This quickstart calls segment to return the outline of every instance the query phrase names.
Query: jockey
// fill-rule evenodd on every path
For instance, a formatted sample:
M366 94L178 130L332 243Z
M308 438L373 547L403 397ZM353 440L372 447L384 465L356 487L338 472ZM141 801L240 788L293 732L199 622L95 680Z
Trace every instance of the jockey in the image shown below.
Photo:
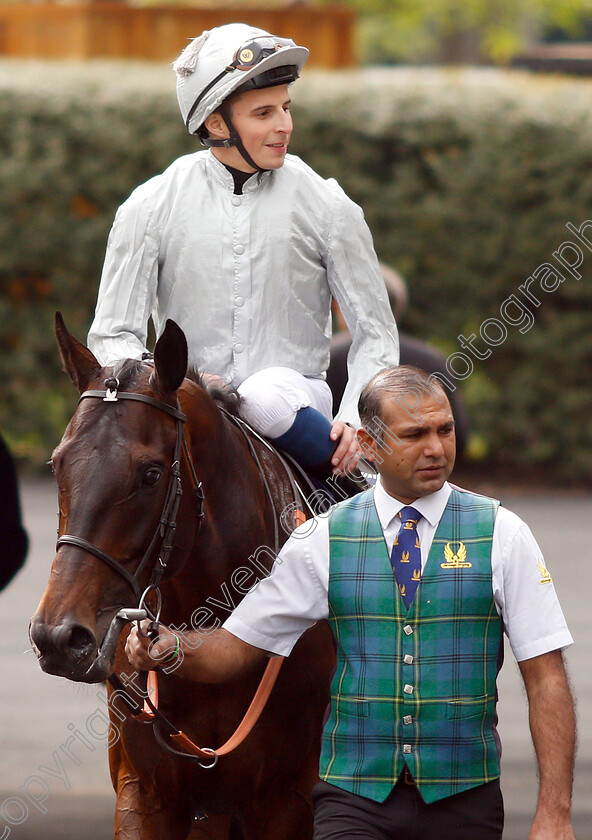
M179 105L187 129L208 149L178 158L166 171L137 188L119 209L109 238L95 316L88 338L89 347L104 366L124 357L140 358L145 351L150 316L158 336L171 317L187 335L190 364L236 388L242 397L242 415L254 428L308 467L325 464L336 473L355 466L357 446L353 428L358 426L357 399L362 386L378 370L398 363L398 338L369 231L360 208L349 199L334 179L324 180L287 149L292 132L289 85L297 79L308 56L308 49L245 24L229 24L207 31L190 43L174 64ZM348 386L334 420L330 388L325 381L331 332L331 297L338 301L352 335Z

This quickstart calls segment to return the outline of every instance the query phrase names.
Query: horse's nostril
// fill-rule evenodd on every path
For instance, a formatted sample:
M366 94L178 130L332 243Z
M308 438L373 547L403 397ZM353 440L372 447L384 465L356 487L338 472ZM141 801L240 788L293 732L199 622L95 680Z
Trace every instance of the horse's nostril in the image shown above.
M66 620L54 627L34 620L31 625L31 640L40 652L45 655L58 652L74 659L83 659L96 650L96 641L91 631L83 625Z
M82 625L66 622L56 627L52 634L55 647L58 651L75 659L82 659L89 655L95 648L95 641L90 631Z
M70 626L66 625L62 625L63 633L55 645L62 651L81 658L87 655L95 646L94 638L88 629L81 625L74 624Z

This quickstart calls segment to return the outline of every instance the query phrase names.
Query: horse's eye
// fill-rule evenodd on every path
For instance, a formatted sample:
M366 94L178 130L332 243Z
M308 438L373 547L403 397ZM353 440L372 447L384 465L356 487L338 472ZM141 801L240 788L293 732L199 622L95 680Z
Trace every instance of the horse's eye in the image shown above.
M150 467L144 474L142 478L142 483L149 486L154 486L160 479L162 475L162 469L155 467Z

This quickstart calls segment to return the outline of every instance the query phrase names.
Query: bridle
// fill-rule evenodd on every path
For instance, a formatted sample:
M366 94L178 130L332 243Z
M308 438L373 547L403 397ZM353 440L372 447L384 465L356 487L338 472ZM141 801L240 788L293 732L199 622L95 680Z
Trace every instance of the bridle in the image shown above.
M55 546L71 545L83 549L111 567L125 580L134 593L139 607L144 607L144 601L148 592L158 589L162 576L166 570L173 546L173 541L177 525L177 515L183 492L180 473L181 455L185 451L195 484L196 514L200 528L204 515L203 505L204 497L202 484L197 478L185 441L183 431L186 415L179 409L147 395L133 392L118 392L119 381L116 377L105 381L106 390L87 390L80 395L79 402L88 398L97 398L109 403L125 400L137 401L153 407L174 418L176 427L176 437L165 500L156 530L144 554L134 572L130 571L112 556L84 538L69 534L60 535ZM140 582L150 561L151 557L155 557L147 587L143 587Z
M152 619L148 633L153 640L157 638L161 604L159 585L171 553L178 511L182 495L182 485L180 472L181 454L185 452L194 483L199 531L204 518L204 494L202 484L198 479L183 433L186 416L180 409L146 395L133 392L118 392L119 380L114 377L105 381L106 390L86 390L78 399L97 398L110 403L123 399L137 401L153 407L174 418L176 426L176 438L165 501L156 531L135 571L131 573L116 559L84 538L68 534L59 536L56 546L70 545L83 549L107 564L127 582L138 600L138 608L121 608L113 618L93 667L99 667L109 662L124 623L148 616ZM197 745L165 717L158 708L156 671L142 672L142 681L150 680L150 690L147 684L142 707L126 688L119 677L113 673L107 678L116 692L129 707L135 719L153 724L154 736L161 747L176 756L195 761L204 769L214 769L220 756L234 750L250 732L262 711L284 661L284 657L274 657L269 660L262 679L249 708L234 734L217 750ZM154 554L155 558L147 588L142 589L140 579ZM157 597L157 608L154 614L146 604L147 594L154 591ZM249 441L249 448L265 481L264 470ZM274 522L277 543L277 522ZM266 485L272 504L271 491Z

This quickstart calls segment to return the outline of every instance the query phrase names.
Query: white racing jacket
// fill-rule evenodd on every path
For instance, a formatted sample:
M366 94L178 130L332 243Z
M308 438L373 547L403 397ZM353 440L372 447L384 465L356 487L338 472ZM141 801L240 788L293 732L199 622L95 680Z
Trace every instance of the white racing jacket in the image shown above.
M109 239L94 320L88 338L89 347L103 365L125 357L139 358L145 350L150 315L159 336L168 317L177 322L187 335L190 362L204 372L217 374L236 387L253 373L268 367L285 366L311 378L324 378L328 366L331 331L331 296L337 298L353 337L349 360L349 381L337 417L358 426L357 401L361 389L379 369L398 364L398 337L369 231L360 208L349 199L334 179L324 180L296 156L288 155L282 168L249 178L241 195L234 195L233 177L209 150L180 157L163 173L137 188L118 211Z

